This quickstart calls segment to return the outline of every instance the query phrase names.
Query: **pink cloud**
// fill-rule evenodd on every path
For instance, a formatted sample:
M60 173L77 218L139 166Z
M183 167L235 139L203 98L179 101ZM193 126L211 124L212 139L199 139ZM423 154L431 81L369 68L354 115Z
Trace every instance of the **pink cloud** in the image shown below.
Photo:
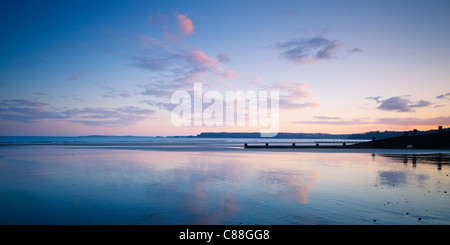
M234 79L236 77L237 73L233 71L226 71L220 74L220 75L223 79L227 80Z
M88 71L84 70L86 71L81 71L77 73L70 73L70 78L69 76L68 80L75 80L80 78L80 76L84 76L84 75L88 74Z
M218 60L223 63L231 62L230 61L230 59L228 55L223 53L219 53L221 54L217 55Z
M178 29L182 36L186 36L190 35L194 33L194 27L192 21L184 15L178 15L177 17L178 25Z
M168 40L172 42L175 42L176 40L175 36L171 33L167 31L165 31L164 33L163 31L163 36Z
M217 64L217 61L204 53L202 51L194 49L195 50L190 50L190 54L188 58L188 60L196 64L196 65L200 65L204 67L211 67Z
M155 25L156 23L156 21L153 15L150 15L148 19L147 20L147 24L151 25Z
M73 73L71 73L69 78L67 79L70 80L74 80L78 79L78 75L77 75Z
M316 108L321 105L312 99L313 93L308 90L309 84L302 82L301 83L295 82L287 82L285 83L277 83L269 89L280 91L280 106L284 108L291 109L302 109L308 107L312 108Z

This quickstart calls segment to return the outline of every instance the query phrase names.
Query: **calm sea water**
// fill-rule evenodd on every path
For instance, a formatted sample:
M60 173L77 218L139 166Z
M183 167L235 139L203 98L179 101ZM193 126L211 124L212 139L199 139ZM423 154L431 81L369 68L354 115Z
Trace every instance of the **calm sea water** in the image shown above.
M441 154L425 151L377 151L325 150L327 151L243 149L242 144L230 145L212 142L198 145L184 142L179 145L188 145L192 148L159 148L152 146L133 147L125 144L120 148L64 145L0 146L0 224L232 224L305 224L309 225L332 224L414 224L450 224L450 186L449 151Z

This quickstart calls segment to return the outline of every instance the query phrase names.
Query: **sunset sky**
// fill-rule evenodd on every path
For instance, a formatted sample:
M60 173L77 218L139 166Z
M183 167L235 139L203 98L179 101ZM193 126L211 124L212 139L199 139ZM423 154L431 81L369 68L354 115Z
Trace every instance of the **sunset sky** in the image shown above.
M203 83L203 93L213 89L225 95L225 91L280 91L280 132L341 133L357 133L376 130L426 130L450 125L450 1L383 0L345 1L253 1L180 1L27 1L15 0L0 2L0 135L67 136L99 134L148 136L193 135L203 132L257 132L261 127L209 127L205 126L175 127L171 121L171 112L175 105L170 103L171 94L178 90L192 91L195 83Z

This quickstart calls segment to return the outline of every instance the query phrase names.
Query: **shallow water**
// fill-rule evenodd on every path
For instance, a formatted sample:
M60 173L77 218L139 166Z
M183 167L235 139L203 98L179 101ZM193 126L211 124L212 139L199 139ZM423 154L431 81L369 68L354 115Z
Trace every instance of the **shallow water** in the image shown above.
M177 151L160 148L149 150L143 147L118 147L30 146L0 147L0 224L258 224L270 225L299 224L356 224L450 224L450 179L449 158L448 154L434 155L400 154L390 151L379 151L375 153L352 151L280 151L246 150L231 147L227 149L212 145Z

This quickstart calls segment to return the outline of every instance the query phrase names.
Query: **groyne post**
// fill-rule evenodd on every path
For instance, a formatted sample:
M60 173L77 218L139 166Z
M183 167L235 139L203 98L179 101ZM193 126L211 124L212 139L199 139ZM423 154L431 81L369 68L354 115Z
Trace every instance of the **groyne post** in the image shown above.
M408 142L408 132L406 132L408 131L404 132L404 142L403 145L404 143L404 148L407 148Z

